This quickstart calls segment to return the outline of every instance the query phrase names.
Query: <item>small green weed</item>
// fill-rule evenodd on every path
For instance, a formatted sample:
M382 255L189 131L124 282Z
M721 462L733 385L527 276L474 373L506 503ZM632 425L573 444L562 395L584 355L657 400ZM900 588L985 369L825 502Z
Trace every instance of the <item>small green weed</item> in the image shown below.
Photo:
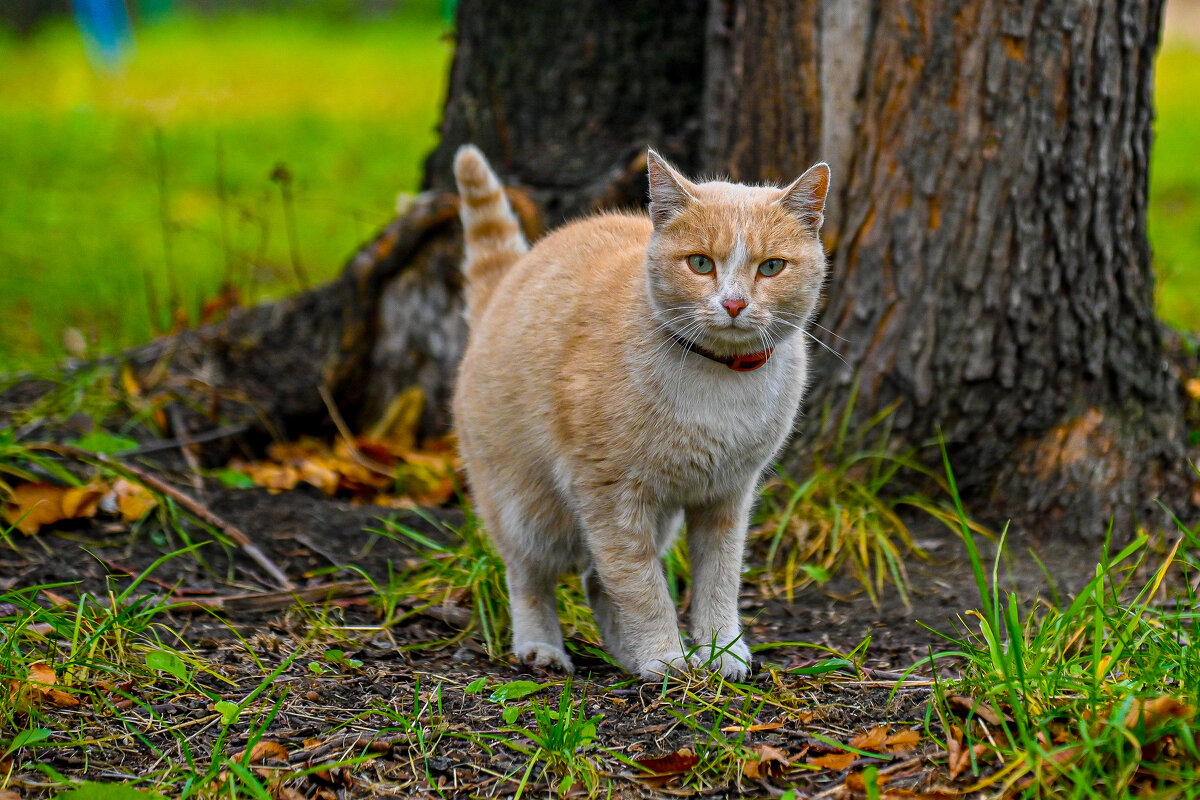
M577 700L573 695L571 681L567 680L562 688L557 708L539 699L522 707L522 711L532 717L531 725L519 726L510 721L507 731L528 740L528 744L507 737L502 740L506 745L529 759L518 786L516 797L522 796L536 766L540 764L542 768L539 779L549 775L557 777L556 790L561 796L568 793L578 784L590 797L597 790L600 777L600 766L593 752L599 749L594 744L603 714L586 717L587 696L585 691Z

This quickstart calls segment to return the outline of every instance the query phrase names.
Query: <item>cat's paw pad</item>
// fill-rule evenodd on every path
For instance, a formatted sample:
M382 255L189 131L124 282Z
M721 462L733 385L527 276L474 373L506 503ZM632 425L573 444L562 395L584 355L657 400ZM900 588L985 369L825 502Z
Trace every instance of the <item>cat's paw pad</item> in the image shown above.
M681 650L658 655L642 661L637 673L642 680L649 682L661 681L665 677L685 675L691 672L695 665Z
M752 668L752 658L748 646L741 638L731 643L714 646L708 645L700 647L693 657L693 661L703 668L717 672L727 679L737 681L748 677Z
M574 673L574 668L571 659L562 648L545 642L528 642L515 647L514 652L519 662L534 667L558 669L567 673Z

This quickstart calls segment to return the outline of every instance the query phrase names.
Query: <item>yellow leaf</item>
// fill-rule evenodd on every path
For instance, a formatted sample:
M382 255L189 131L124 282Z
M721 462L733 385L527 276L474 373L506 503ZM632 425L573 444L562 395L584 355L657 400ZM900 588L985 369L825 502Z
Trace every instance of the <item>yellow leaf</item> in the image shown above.
M62 519L90 518L96 514L101 500L108 490L107 486L102 483L94 482L85 487L69 488L64 491L61 498Z
M128 396L135 398L139 398L142 392L142 388L134 371L131 365L127 363L122 366L120 373L120 379L121 385Z
M26 483L14 488L6 504L4 512L7 523L15 525L24 535L34 535L45 525L53 524L63 519L62 502L63 488L43 483Z
M147 489L142 485L119 478L114 485L114 489L117 499L117 506L125 522L133 522L141 519L157 505L157 498Z
M1200 400L1200 377L1189 379L1185 384L1185 390L1189 396L1194 400Z

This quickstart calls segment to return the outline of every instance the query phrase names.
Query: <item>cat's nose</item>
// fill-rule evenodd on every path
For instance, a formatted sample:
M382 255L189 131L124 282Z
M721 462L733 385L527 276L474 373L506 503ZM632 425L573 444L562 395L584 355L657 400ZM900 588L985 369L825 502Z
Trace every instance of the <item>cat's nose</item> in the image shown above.
M737 317L741 310L745 308L747 304L747 301L741 298L731 298L724 301L722 304L725 308L730 316L731 317Z

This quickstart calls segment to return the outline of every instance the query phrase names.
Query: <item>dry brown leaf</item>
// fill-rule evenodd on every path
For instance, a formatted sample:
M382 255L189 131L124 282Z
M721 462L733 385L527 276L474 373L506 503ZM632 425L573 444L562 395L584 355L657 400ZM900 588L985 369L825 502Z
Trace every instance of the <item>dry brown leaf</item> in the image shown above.
M844 784L847 790L856 794L866 794L867 790L865 779L862 772L855 772L846 776ZM892 776L887 774L877 774L876 779L876 786L882 788L891 780Z
M844 753L833 753L809 758L807 763L812 766L837 771L843 770L848 768L856 761L859 756L854 753L846 752Z
M972 698L960 695L956 695L949 698L950 707L965 716L972 714L994 726L1000 726L1005 720L1012 721L1006 716L1002 718L994 709L987 705L978 702Z
M920 740L919 732L911 729L907 729L898 732L886 738L883 744L884 751L888 753L900 753L915 749Z
M304 794L294 788L285 786L279 786L274 789L274 795L277 800L308 800Z
M10 789L0 789L0 800L22 800L21 795L14 790Z
M271 740L259 740L249 751L248 764L260 764L274 760L287 762L288 758L288 750L281 743ZM246 755L244 750L233 755L234 760L240 760Z
M1167 696L1163 696L1149 700L1140 700L1134 703L1127 715L1125 721L1126 727L1135 727L1152 728L1169 719L1186 719L1194 715L1196 710L1178 698Z
M868 731L852 738L849 743L851 747L857 748L862 750L877 751L882 747L889 731L889 726L883 725L875 727Z
M40 700L62 707L72 707L80 705L80 701L76 698L56 687L58 680L54 669L44 662L39 661L31 665L27 680L27 684L32 691Z
M947 739L948 771L951 780L957 778L963 771L969 763L969 752L963 745L963 731L957 725L951 725Z
M645 771L636 776L653 786L660 787L666 783L668 779L688 773L699 763L699 758L687 749L682 749L674 753L659 756L636 759L635 763Z
M48 589L42 589L41 594L50 602L52 607L58 609L74 606L74 603L65 597Z
M158 505L158 501L152 492L140 484L129 481L120 477L115 483L113 488L116 495L117 507L124 521L128 523L137 521L143 518Z
M782 750L763 744L754 749L758 759L744 761L743 767L744 774L751 779L766 778L778 778L790 768L790 764L787 754Z

